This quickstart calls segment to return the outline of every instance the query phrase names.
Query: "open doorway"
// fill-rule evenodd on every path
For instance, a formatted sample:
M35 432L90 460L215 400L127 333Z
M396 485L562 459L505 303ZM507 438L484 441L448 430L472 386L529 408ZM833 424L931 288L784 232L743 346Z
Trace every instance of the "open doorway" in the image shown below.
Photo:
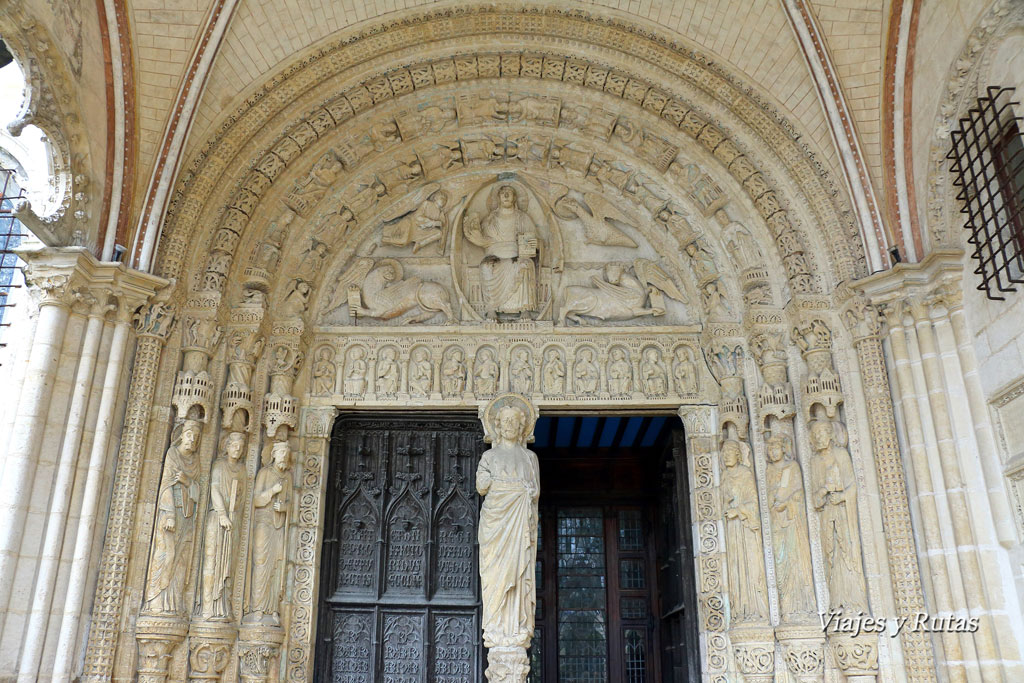
M694 571L682 428L674 416L541 415L534 445L541 465L541 505L537 578L538 595L536 632L531 654L531 681L569 683L600 681L631 683L699 681Z

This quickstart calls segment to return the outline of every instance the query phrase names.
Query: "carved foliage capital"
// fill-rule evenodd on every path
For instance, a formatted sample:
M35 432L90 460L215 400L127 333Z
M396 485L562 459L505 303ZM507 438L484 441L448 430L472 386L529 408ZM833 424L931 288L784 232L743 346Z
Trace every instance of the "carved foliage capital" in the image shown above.
M679 408L678 413L684 424L687 435L691 437L701 435L707 436L715 434L718 410L716 406L700 405L687 405Z

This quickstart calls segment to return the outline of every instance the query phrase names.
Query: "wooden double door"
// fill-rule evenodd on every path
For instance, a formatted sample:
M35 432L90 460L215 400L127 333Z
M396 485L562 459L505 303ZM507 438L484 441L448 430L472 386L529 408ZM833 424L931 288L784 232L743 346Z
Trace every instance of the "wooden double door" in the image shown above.
M484 681L486 653L482 647L476 530L480 500L475 492L475 468L484 446L477 418L463 415L354 415L340 417L333 434L322 555L315 680L342 683L473 683ZM530 681L549 683L644 683L697 681L692 554L688 542L688 507L676 477L671 434L659 453L539 448L542 488L537 575L538 602Z

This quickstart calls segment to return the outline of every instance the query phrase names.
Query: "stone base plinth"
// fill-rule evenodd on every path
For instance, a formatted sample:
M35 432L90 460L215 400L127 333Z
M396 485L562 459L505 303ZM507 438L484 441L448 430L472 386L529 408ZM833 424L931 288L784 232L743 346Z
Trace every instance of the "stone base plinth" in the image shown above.
M524 647L493 647L488 650L488 666L485 672L487 679L490 683L525 683L530 670L529 661Z

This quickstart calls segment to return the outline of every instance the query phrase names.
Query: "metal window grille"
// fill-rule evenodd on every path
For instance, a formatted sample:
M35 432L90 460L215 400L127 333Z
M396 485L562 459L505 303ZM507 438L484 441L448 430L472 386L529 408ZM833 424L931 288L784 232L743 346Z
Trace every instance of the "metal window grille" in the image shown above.
M12 284L14 272L17 267L17 258L12 249L21 243L21 239L26 236L21 230L22 226L13 213L16 200L21 198L23 194L17 183L13 169L0 169L0 219L0 329L11 326L6 312L15 305L9 302L8 295L12 289L21 286ZM7 344L0 343L0 347Z
M977 264L974 272L982 278L977 290L985 291L988 299L1005 300L1001 293L1017 291L1016 285L1024 283L1024 145L1014 108L1020 103L1012 100L1014 88L988 87L987 92L959 123L959 127L951 133L952 148L948 154L954 176L953 185L960 188L956 198L962 203L961 212L966 216L965 227L970 233L968 242L973 248L971 255Z

